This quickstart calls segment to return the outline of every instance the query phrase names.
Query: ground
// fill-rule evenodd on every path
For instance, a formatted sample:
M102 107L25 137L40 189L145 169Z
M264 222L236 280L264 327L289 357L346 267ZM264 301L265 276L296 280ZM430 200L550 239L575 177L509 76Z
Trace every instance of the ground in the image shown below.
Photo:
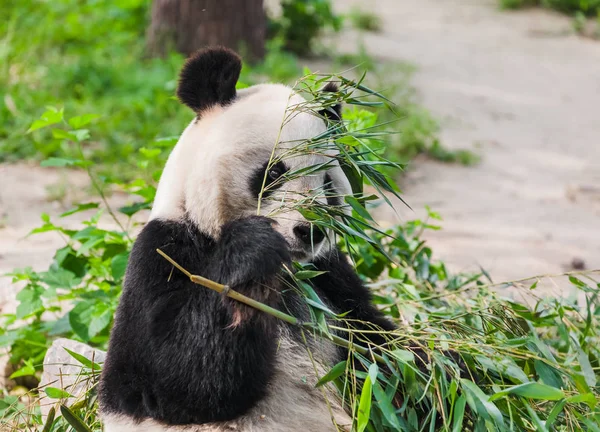
M574 259L582 260L587 268L600 268L600 78L600 43L572 35L568 18L542 11L530 10L511 13L498 11L494 0L370 0L369 10L381 16L384 25L380 33L361 35L348 30L338 38L339 49L353 53L360 37L377 61L408 61L418 67L414 82L423 104L442 121L442 140L449 147L472 148L483 157L480 164L471 167L416 160L402 181L404 196L415 212L398 205L400 221L422 216L427 204L444 216L443 230L427 235L437 257L446 260L454 270L471 270L483 265L495 280L508 280L536 274L559 273L569 269ZM62 245L62 240L53 234L24 238L31 229L39 225L42 211L56 216L70 206L48 201L49 196L64 194L56 185L71 181L75 186L66 196L81 195L85 179L73 173L66 174L25 164L0 167L0 274L25 265L40 269L47 266L55 249ZM10 278L0 278L0 311L6 312L13 307L15 288L10 287ZM381 211L378 215L383 224L398 220L392 212ZM348 10L352 1L334 1L338 10ZM114 200L122 203L126 197L116 196Z
M373 0L368 8L382 17L383 27L380 33L339 37L341 48L351 52L360 38L377 60L399 60L411 62L418 67L414 82L424 105L442 120L442 140L445 145L458 148L472 148L482 156L480 165L469 167L417 160L413 163L403 183L404 198L421 217L424 206L429 205L443 216L443 231L428 234L428 239L438 257L444 259L456 270L474 270L481 264L497 282L541 274L555 274L571 269L573 260L582 260L588 269L600 268L600 78L600 43L573 35L568 17L541 10L499 12L496 0ZM397 221L392 211L378 214L384 222ZM414 218L414 213L399 205L401 219ZM339 10L348 10L352 3L338 0Z

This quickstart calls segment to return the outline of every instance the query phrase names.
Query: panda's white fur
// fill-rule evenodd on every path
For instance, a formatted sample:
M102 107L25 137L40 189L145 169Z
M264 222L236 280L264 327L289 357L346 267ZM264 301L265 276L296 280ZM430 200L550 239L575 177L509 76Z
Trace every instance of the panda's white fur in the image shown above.
M275 157L304 141L323 133L327 129L323 119L305 109L306 101L289 87L279 84L261 84L239 91L234 103L227 106L216 106L203 113L200 119L194 119L183 133L171 154L165 167L157 192L150 219L160 218L174 220L187 216L192 218L199 228L217 238L223 224L232 219L256 214L257 207L254 199L245 193L248 182L253 173L274 152ZM325 201L322 188L324 171L287 181L269 200L264 200L259 213L278 221L276 228L294 247L296 241L292 231L296 224L305 220L300 213L281 204L282 200L293 202L309 194L320 193L319 201ZM343 196L351 193L349 182L335 159L320 155L310 156L302 154L285 158L285 162L291 170L328 162L332 166L327 170L337 194ZM226 194L235 194L234 199L248 201L243 204L234 206L218 204ZM309 257L314 257L331 243L326 241L310 249Z

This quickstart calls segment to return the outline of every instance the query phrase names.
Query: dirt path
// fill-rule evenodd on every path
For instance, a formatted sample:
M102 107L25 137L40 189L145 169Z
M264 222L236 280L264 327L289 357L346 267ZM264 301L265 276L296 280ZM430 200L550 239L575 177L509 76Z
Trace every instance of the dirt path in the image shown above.
M376 59L409 61L418 67L414 82L424 105L442 120L442 142L449 147L472 148L477 144L482 163L472 168L429 162L414 164L404 184L404 197L420 217L426 212L422 209L427 203L444 217L443 230L427 235L435 253L459 270L476 269L480 264L498 281L565 271L575 257L583 260L587 268L600 268L600 43L571 35L569 18L539 10L498 12L495 0L373 0L368 8L383 19L381 33L364 35L365 46ZM355 33L338 38L342 51L354 52L359 36ZM341 1L335 2L339 10L346 11L354 4L366 3ZM415 214L399 205L402 219L414 218ZM397 219L390 211L379 214L384 221L393 222Z
M89 198L89 182L85 173L44 168L25 163L10 165L0 165L0 313L14 312L16 306L15 296L20 286L11 284L11 278L3 275L16 269L31 267L36 270L46 270L56 250L65 245L64 241L55 231L26 237L31 230L42 225L41 214L46 212L53 221L74 229L82 229L82 222L94 214L94 210L75 214L59 221L58 215L72 208L72 202L99 201L99 198ZM117 208L129 202L129 198L123 194L115 194L109 198L112 207ZM107 215L101 218L102 226L116 228L116 224Z

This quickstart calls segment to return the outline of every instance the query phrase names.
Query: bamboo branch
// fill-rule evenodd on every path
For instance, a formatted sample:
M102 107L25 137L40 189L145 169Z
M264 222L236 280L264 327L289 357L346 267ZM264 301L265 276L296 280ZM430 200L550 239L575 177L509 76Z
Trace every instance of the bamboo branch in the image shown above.
M344 347L350 350L354 350L365 356L371 356L378 362L382 364L386 364L385 360L381 355L374 353L366 347L354 344L350 341L333 334L327 333L316 327L311 322L303 322L292 316L255 300L231 289L229 286L218 283L204 277L192 274L184 268L160 249L155 249L159 254L176 268L189 278L191 282L220 293L225 293L226 296L270 315L292 325L301 327L331 341L338 346Z

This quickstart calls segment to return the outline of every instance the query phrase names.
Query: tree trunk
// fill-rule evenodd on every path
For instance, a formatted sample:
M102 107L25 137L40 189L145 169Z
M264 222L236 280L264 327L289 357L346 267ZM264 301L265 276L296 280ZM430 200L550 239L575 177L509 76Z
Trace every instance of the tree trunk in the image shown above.
M153 0L151 22L147 34L148 46L151 52L156 55L165 55L169 49L174 49L187 55L203 47L219 45L225 46L240 52L244 56L250 59L257 60L263 58L266 27L266 16L263 6L263 0Z

